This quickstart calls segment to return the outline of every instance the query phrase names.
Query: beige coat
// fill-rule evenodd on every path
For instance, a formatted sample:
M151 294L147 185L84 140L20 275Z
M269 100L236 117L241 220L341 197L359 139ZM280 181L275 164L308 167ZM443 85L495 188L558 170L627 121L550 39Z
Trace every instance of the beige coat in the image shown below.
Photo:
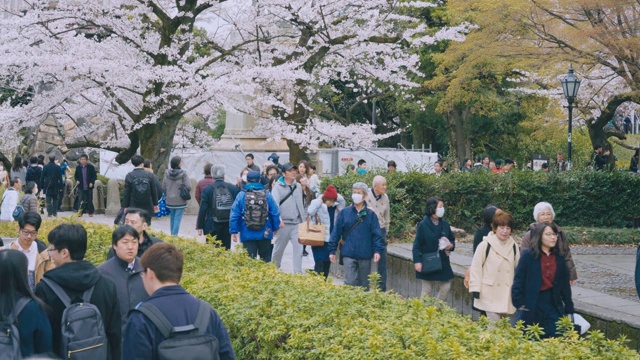
M55 268L55 265L49 255L46 245L40 240L36 240L37 244L38 253L36 257L35 276L35 284L38 284L42 278L45 272ZM16 250L20 250L19 245L17 240L10 244L10 248Z
M375 196L373 192L373 187L369 191L365 200L369 209L371 209L376 213L381 229L385 229L388 234L390 223L390 204L389 199L387 194L383 194L379 200L376 200Z
M508 238L504 246L494 233L489 233L479 245L475 253L471 264L469 293L480 292L480 299L474 299L474 306L479 309L489 312L504 314L513 314L516 310L512 303L511 296L511 289L513 282L515 269L520 256L519 248L512 237ZM492 244L488 255L485 260L487 244ZM514 254L514 244L516 244L515 249L515 257Z

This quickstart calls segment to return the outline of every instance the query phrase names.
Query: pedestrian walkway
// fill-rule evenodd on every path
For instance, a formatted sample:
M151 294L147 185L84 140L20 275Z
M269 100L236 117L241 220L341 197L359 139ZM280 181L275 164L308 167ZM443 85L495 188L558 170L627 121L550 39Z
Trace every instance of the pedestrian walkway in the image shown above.
M190 238L195 241L197 234L196 228L197 216L185 214L182 219L179 232L179 236L186 238ZM170 234L170 221L168 216L161 218L153 218L150 230L157 232L162 232L168 235ZM292 246L289 244L285 250L281 265L281 270L287 273L293 273ZM114 216L98 215L92 217L84 216L79 219L87 222L104 224L109 225L113 225ZM303 258L302 267L304 271L313 270L314 265L313 256L309 247L307 248L309 255ZM232 251L235 251L239 243L232 242ZM342 280L333 278L333 283L342 283Z

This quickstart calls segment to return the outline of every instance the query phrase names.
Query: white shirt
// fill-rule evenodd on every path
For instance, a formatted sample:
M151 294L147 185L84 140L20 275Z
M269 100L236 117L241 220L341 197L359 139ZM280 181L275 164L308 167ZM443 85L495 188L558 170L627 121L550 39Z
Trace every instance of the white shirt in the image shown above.
M15 240L18 250L25 254L28 260L28 271L35 271L37 255L38 255L37 244L35 240L32 243L29 249L25 250L20 244L18 240ZM4 249L11 249L10 244L4 245Z

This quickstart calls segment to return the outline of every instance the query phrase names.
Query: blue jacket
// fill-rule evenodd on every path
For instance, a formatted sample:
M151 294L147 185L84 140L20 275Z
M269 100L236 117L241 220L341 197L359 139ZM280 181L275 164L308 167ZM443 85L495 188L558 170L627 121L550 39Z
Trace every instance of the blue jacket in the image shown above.
M37 302L31 300L18 315L16 320L20 338L21 355L26 358L33 355L49 353L53 351L52 338L52 330L47 315Z
M419 224L417 228L412 250L413 259L413 263L421 263L423 254L431 253L439 251L440 258L442 265L442 271L434 273L427 274L416 272L416 278L428 281L448 281L453 279L454 275L450 264L450 260L444 250L439 250L439 241L442 236L446 236L454 247L451 251L455 250L455 240L449 224L441 218L438 225L433 224L430 218L425 216Z
M365 202L363 210L359 213L353 205L349 206L339 213L330 238L329 245L329 254L334 255L340 240L356 223L360 217L363 217L363 221L353 229L346 239L341 249L343 256L363 260L368 260L372 258L375 253L381 254L385 248L377 215L373 211L368 209Z
M637 250L636 260L635 273L635 284L638 295L640 298L640 245Z
M260 183L252 183L247 184L242 192L237 195L231 209L229 228L229 234L235 234L240 233L240 238L242 242L269 239L273 239L273 233L279 229L280 225L280 215L278 206L270 192L266 191L268 210L268 214L265 226L259 230L252 230L247 227L244 221L246 190L262 190L266 188Z
M518 309L523 306L529 310L524 313L522 319L526 325L531 325L533 321L542 283L542 271L540 259L535 257L532 249L523 249L521 256L515 271L515 276L511 291L513 305ZM572 300L569 274L564 257L556 254L556 274L553 282L552 295L555 308L562 314L574 314L574 305Z
M123 337L122 360L158 360L157 351L159 344L165 339L161 333L147 317L138 311L132 311ZM162 287L154 292L146 301L154 305L164 314L174 327L194 324L199 308L199 300L178 285ZM235 359L234 353L227 330L217 312L211 308L211 315L208 328L206 333L215 336L219 342L219 355L221 360Z

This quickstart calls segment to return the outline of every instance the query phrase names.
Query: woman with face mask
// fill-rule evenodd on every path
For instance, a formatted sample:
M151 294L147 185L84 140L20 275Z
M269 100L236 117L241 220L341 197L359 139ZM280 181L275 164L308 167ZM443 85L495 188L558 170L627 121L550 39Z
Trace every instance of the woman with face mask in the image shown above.
M320 223L325 225L326 232L325 237L325 244L322 246L315 246L311 247L315 264L314 271L319 274L323 274L326 280L328 278L330 266L328 243L338 214L345 206L345 199L338 192L334 185L329 185L321 196L311 201L307 211L312 223L316 225L316 214Z
M523 250L532 247L533 243L531 239L532 231L538 223L544 222L553 224L557 228L558 240L557 247L562 251L570 276L570 283L573 287L577 278L577 272L566 236L562 228L555 223L555 213L551 204L547 202L540 202L535 205L533 212L533 215L535 222L530 224L529 229L525 234L522 239L520 247Z
M417 279L422 280L422 295L433 296L431 292L436 291L436 297L441 300L446 301L454 275L450 264L449 253L455 249L455 239L448 222L443 219L445 212L444 202L438 197L429 197L427 201L425 216L422 221L418 225L413 245L413 260ZM442 267L440 271L428 273L423 272L423 266L422 259L424 254L434 253L438 252Z

